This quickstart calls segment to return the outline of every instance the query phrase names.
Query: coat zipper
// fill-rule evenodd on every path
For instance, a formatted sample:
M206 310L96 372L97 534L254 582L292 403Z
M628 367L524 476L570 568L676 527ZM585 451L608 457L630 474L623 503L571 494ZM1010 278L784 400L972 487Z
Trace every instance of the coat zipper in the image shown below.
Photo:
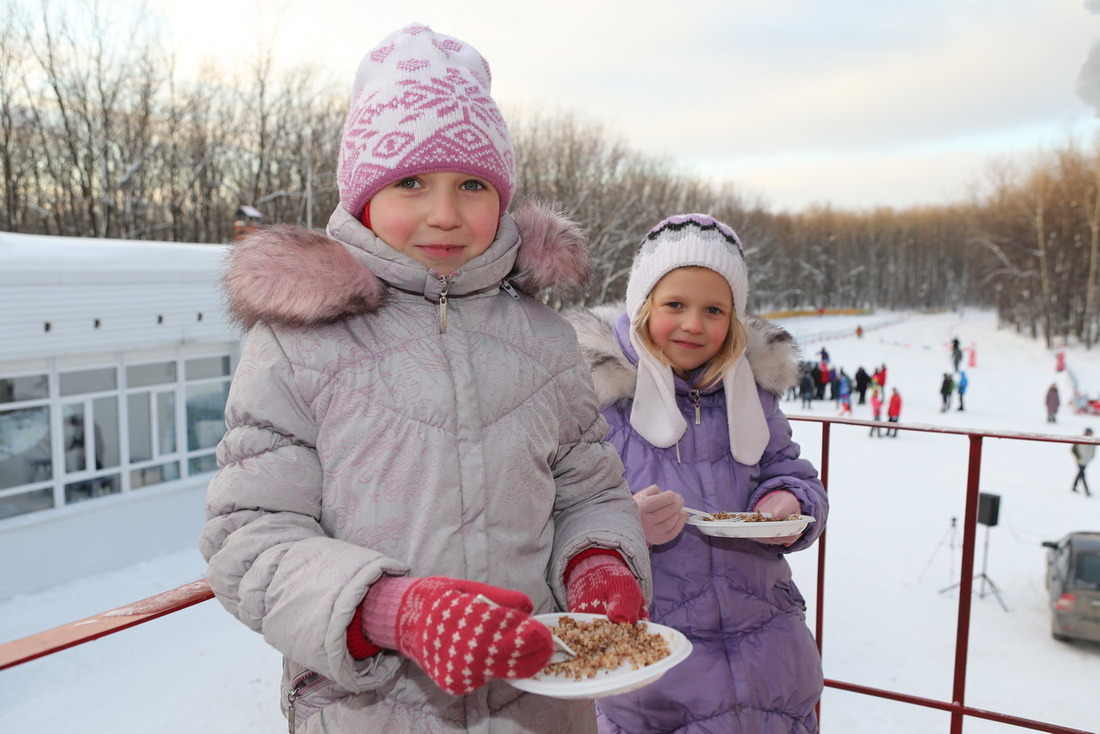
M442 284L442 288L439 295L439 311L440 333L445 333L447 328L447 297L449 286L449 282L447 277L441 278Z
M694 404L695 412L695 425L701 425L701 406L700 402L701 394L700 390L696 389L690 391L689 395Z
M307 671L292 682L291 687L287 694L288 708L288 712L287 716L288 720L289 734L295 734L296 724L296 717L295 702L298 697L323 684L326 680L321 674L311 671Z
M519 300L519 295L516 290L508 280L503 280L501 283L501 288L510 296L517 301Z

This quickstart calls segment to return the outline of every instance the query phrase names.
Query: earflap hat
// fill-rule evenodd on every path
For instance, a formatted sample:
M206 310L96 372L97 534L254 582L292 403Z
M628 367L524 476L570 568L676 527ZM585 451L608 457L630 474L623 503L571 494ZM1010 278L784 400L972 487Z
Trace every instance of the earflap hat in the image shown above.
M743 322L746 314L748 280L742 243L732 228L707 215L695 213L669 217L658 224L644 237L634 261L627 286L626 307L631 320L630 339L639 359L637 381L630 419L635 430L652 445L665 448L673 446L686 432L687 423L676 404L673 369L651 353L638 334L640 309L657 283L672 270L685 267L704 267L723 275L730 287L737 319ZM731 451L740 463L751 465L759 461L770 437L753 374L746 355L742 354L723 377Z
M362 59L354 83L339 154L337 176L341 205L350 213L360 218L364 207L382 187L404 178L428 173L454 171L485 179L498 190L501 212L506 211L515 189L515 156L504 118L491 96L490 66L478 51L465 42L433 31L426 25L413 24L392 33Z

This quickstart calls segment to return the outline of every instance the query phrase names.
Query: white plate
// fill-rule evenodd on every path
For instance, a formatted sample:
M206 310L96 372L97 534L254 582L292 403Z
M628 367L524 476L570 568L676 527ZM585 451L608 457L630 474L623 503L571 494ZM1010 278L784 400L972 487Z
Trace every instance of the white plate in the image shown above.
M670 655L650 665L634 670L628 662L613 670L601 671L591 679L575 680L564 674L548 674L541 672L530 678L506 681L518 689L528 692L561 699L593 699L624 693L650 684L659 679L665 672L685 659L691 651L692 645L683 634L672 628L646 621L647 632L661 634L669 643ZM603 615L576 613L552 613L533 616L534 619L548 626L556 626L560 617L570 617L583 622L607 618ZM557 662L566 658L564 654L556 652L550 662Z
M810 522L816 520L811 516L801 515L796 519L790 520L749 522L741 520L706 520L699 516L691 515L686 523L698 528L702 533L716 537L735 538L751 538L796 536L802 532Z

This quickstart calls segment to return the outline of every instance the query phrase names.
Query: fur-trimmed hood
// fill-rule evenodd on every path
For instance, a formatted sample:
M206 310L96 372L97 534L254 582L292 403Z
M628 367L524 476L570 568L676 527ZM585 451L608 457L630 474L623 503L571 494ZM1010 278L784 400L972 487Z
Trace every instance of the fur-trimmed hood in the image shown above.
M634 396L637 376L637 366L625 353L615 333L615 323L625 309L625 304L615 304L589 309L573 309L565 314L576 330L583 355L591 370L600 402L602 408ZM746 357L757 384L767 391L779 396L798 381L800 352L791 334L784 329L760 317L749 315L744 322L749 338Z
M389 247L339 206L329 222L327 234L292 225L278 225L257 231L236 242L230 252L222 282L230 315L246 330L259 321L294 326L306 326L330 322L352 315L375 312L385 304L391 287L421 286L426 280L438 284L440 279L422 265ZM585 238L578 225L543 203L529 201L512 214L503 214L496 238L488 250L472 260L455 277L449 295L456 296L509 282L516 288L536 298L548 290L567 292L584 286L591 273Z

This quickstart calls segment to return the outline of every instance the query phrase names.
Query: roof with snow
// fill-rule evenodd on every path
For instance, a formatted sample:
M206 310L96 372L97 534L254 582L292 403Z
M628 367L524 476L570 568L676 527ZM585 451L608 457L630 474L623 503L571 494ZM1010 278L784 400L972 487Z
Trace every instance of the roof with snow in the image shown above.
M126 351L200 341L222 341L239 337L224 311L219 276L229 245L220 245L45 236L0 232L0 361L96 352Z

